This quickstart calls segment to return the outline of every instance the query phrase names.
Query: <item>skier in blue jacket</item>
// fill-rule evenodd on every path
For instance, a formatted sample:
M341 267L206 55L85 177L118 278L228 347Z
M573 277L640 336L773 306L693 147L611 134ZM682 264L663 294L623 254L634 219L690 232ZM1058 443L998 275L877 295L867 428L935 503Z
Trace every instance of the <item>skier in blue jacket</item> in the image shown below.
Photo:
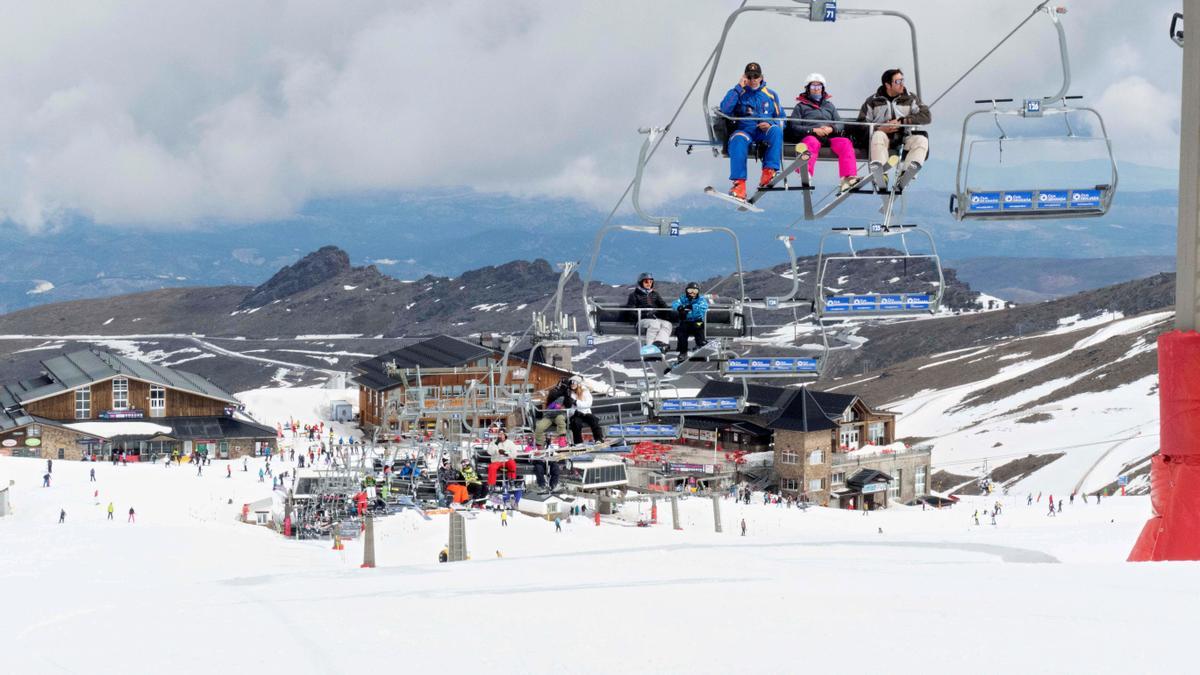
M708 306L708 300L700 294L700 288L698 282L689 282L681 296L672 303L672 309L678 313L679 323L676 332L680 361L686 360L688 351L688 337L694 337L697 350L706 344L705 333L705 323Z
M760 187L770 182L781 168L782 130L780 122L775 120L784 116L778 94L767 88L759 63L751 62L745 67L743 76L736 87L731 88L720 104L720 110L723 114L744 119L736 120L734 130L729 139L730 179L734 182L729 194L739 199L746 199L747 158L749 145L753 142L766 142L767 150L760 179Z

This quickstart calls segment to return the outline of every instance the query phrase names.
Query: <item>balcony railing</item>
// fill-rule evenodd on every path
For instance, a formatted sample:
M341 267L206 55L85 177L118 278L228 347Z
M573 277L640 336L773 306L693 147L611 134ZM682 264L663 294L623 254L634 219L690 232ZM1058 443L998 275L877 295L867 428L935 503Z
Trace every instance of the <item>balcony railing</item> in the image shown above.
M857 465L895 458L903 458L924 455L932 455L932 446L925 444L910 447L904 450L897 451L885 449L870 453L846 453L838 452L833 454L831 463L833 467Z

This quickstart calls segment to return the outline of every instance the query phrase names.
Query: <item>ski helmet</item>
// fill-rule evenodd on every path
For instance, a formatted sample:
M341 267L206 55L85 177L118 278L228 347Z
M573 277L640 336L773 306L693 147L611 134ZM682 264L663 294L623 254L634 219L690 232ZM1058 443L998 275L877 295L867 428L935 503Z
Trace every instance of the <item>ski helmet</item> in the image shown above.
M639 275L637 284L640 285L644 281L648 279L654 281L653 275L648 272L644 272Z
M697 282L691 281L693 282L688 282L685 288L685 291L694 289L699 292L700 286Z

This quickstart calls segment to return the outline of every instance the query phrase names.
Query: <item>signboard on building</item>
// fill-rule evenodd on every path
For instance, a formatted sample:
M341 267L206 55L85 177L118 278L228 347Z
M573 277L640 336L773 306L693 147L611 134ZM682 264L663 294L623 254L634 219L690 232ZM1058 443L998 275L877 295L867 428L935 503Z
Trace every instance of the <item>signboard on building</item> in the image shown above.
M667 468L669 472L686 473L711 473L711 469L712 465L707 465L691 463L667 463Z
M141 419L145 417L143 410L137 409L126 409L124 410L113 410L103 411L99 413L99 419L106 420L118 420Z
M26 438L25 445L31 447L36 447L41 445L42 441L38 438Z
M17 440L10 438L4 440L0 443L3 447L7 447L9 448L17 446Z
M863 486L861 490L861 494L869 494L886 491L888 487L887 483L878 482L880 483L870 483Z

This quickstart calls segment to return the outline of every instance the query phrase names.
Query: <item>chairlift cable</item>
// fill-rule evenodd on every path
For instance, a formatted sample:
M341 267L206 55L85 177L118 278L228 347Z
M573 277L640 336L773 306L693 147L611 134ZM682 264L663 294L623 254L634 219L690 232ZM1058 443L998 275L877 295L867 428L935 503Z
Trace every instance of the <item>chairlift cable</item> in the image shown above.
M1039 3L1030 14L1002 39L990 50L956 80L931 103L927 106L931 108L934 106L996 51L1027 23L1043 10L1050 0L1043 0L1043 2Z
M709 55L695 79L667 124L664 128L664 132L649 150L645 159L645 163L649 162L666 137L666 131L670 130L678 118L690 97L708 69L710 64L717 54L721 44L717 44ZM604 225L608 225L638 180L635 176L629 183L604 221ZM745 6L748 0L742 0L738 8L739 10Z

